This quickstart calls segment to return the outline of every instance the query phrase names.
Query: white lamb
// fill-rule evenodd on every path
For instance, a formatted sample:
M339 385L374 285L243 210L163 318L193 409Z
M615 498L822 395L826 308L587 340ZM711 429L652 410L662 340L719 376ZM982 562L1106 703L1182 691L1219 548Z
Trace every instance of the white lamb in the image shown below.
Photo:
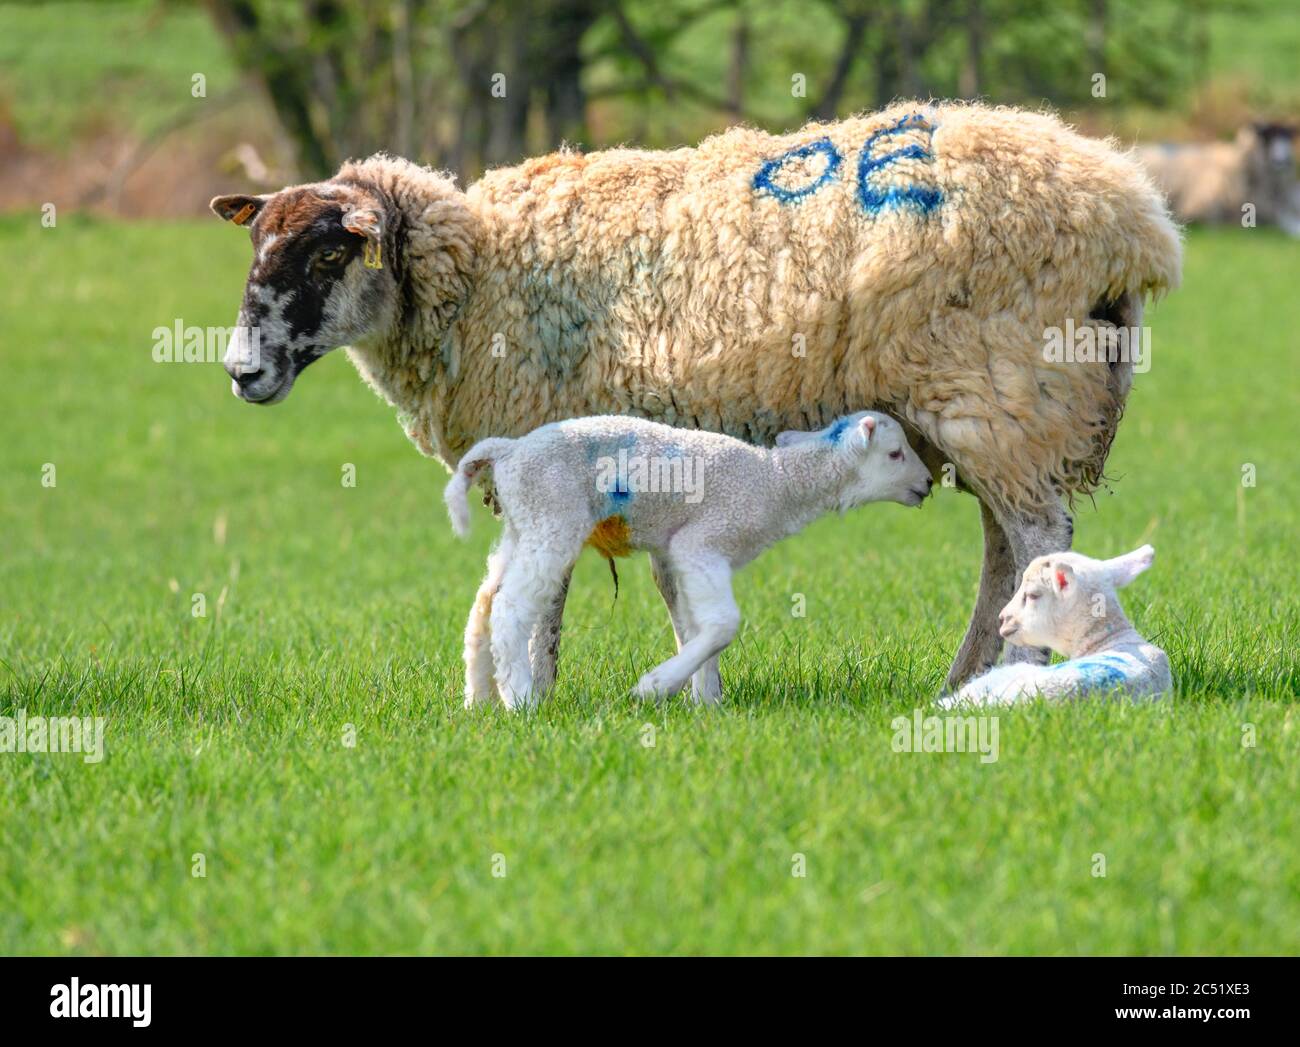
M1031 647L1049 647L1069 659L1056 665L1038 666L1022 663L999 666L980 676L940 702L945 708L963 704L1006 705L1035 698L1068 699L1110 692L1155 699L1165 696L1173 686L1166 652L1144 640L1125 616L1115 592L1152 565L1155 549L1146 545L1121 557L1100 561L1075 553L1059 553L1035 559L1025 571L1020 589L1000 614L1000 635L1014 644Z
M641 677L634 694L657 699L678 692L692 679L694 700L712 703L722 697L717 657L736 635L740 616L731 591L731 573L777 542L831 511L887 499L918 507L931 489L931 474L905 439L900 423L880 413L858 412L815 432L781 432L775 449L757 447L720 434L676 428L632 417L600 416L547 424L518 439L490 438L475 444L464 456L444 495L456 533L468 533L467 488L490 467L492 492L504 518L504 530L470 614L465 636L466 708L498 695L511 710L536 704L544 685L535 687L528 643L536 625L553 605L589 535L606 556L648 550L657 583L669 609L679 653Z

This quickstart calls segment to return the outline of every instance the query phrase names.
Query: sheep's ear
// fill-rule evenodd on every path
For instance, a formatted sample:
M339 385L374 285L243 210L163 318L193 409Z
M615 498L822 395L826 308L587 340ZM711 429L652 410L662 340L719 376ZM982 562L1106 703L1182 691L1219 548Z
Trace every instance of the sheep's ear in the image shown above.
M248 225L257 215L270 197L240 194L216 196L210 202L210 209L220 218L241 226Z
M382 239L383 231L383 218L378 210L368 207L353 207L344 214L342 221L343 228L355 234L360 235L373 242L377 242Z
M1064 595L1073 591L1076 583L1075 571L1068 563L1058 562L1057 563L1045 565L1044 571L1048 576L1048 581L1056 595Z
M1126 586L1152 565L1154 557L1154 548L1148 544L1132 552L1104 562L1107 574L1113 586L1119 588Z
M775 446L779 448L786 447L805 442L815 434L804 431L794 430L780 432L776 438Z

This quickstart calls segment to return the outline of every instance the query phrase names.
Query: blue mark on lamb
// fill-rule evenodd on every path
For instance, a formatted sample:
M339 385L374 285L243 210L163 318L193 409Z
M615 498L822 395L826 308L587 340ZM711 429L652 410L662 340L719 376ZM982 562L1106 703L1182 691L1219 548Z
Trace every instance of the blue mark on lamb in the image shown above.
M782 203L796 202L813 193L833 179L842 159L840 155L828 138L821 138L806 145L795 148L778 157L765 161L752 180L754 191L770 194ZM825 166L819 175L806 185L791 189L776 184L775 177L785 165L791 162L816 156L818 153L825 156Z
M943 194L937 187L921 184L878 186L872 182L872 175L901 160L910 159L932 164L935 154L927 147L936 128L920 114L909 114L892 125L873 134L863 146L858 165L858 193L859 201L864 210L873 215L892 207L911 207L925 214L932 212L942 202ZM880 140L918 131L926 133L927 146L911 143L879 156L873 155L873 148Z
M1110 690L1125 684L1128 679L1126 663L1121 659L1104 654L1098 654L1068 661L1054 667L1058 671L1066 671L1080 675L1082 686L1087 690Z
M839 443L846 431L850 428L851 422L849 418L843 417L835 421L828 429L825 435L825 439L830 443L835 444Z

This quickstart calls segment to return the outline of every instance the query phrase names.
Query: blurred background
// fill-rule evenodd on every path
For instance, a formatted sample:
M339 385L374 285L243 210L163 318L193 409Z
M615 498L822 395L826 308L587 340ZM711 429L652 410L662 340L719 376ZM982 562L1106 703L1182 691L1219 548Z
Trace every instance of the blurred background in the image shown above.
M739 120L777 131L884 105L895 97L979 98L998 103L1057 107L1086 132L1117 135L1123 142L1242 144L1243 129L1258 121L1284 129L1300 111L1300 15L1295 0L421 0L97 0L93 2L0 2L0 209L23 209L49 199L110 214L164 216L199 214L212 194L327 176L344 158L384 148L472 179L485 169L570 143L585 149L629 142L654 147L684 145ZM1253 143L1263 154L1273 145L1273 167L1294 163L1289 139Z

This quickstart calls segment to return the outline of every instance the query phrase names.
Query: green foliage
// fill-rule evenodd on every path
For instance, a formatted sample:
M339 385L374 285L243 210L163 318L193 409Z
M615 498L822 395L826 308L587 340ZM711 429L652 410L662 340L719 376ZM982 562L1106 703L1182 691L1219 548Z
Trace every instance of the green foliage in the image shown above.
M481 513L469 544L452 539L440 502L443 469L419 457L340 353L311 368L285 404L264 410L236 402L218 365L153 363L154 326L231 324L247 261L247 238L217 223L120 225L65 216L49 231L28 216L0 221L0 244L15 263L1 286L0 462L0 714L105 715L108 757L92 767L72 756L0 754L0 952L525 952L1290 953L1300 933L1300 758L1296 443L1295 246L1263 230L1192 235L1185 287L1153 310L1153 371L1139 377L1112 461L1116 490L1077 512L1077 547L1104 556L1153 540L1158 564L1125 594L1129 614L1170 653L1180 693L1162 708L1097 705L1015 710L1000 718L1000 758L893 752L891 722L936 694L975 592L980 546L975 502L945 490L921 511L882 506L821 522L740 574L743 633L722 660L728 698L719 710L639 707L627 695L638 674L671 651L671 634L643 562L629 563L617 604L602 561L585 559L573 584L558 695L534 718L464 714L459 697L461 631L496 525ZM192 594L206 594L207 618L191 617ZM791 617L792 594L807 596L807 618ZM43 464L57 466L57 487L40 486ZM357 487L340 485L343 464L356 465ZM793 855L806 855L807 877L791 876ZM195 853L206 856L206 878L190 876ZM1256 466L1257 487L1241 487L1245 463ZM1106 878L1093 877L1094 854L1106 855Z
M299 148L300 158L328 167L342 154L390 148L467 173L569 140L597 146L627 141L654 146L683 144L738 118L784 130L818 112L840 114L879 106L898 96L959 97L972 92L995 102L1075 108L1090 126L1129 129L1128 109L1163 109L1204 124L1203 133L1231 133L1230 123L1253 111L1293 116L1300 107L1300 24L1292 0L1107 0L1102 23L1095 0L824 0L808 3L769 3L762 0L633 0L615 8L565 0L414 3L409 39L400 33L395 4L350 5L334 30L310 23L292 0L253 0L267 28L264 41L222 37L198 4L185 0L0 4L0 114L8 107L22 141L51 147L108 127L142 135L171 124L190 107L189 78L197 71L208 76L209 100L224 95L241 83L238 68L307 78L316 86L301 110L282 92L279 115L286 128L297 118L319 141ZM561 81L586 93L585 122L552 93ZM488 94L495 73L508 74L511 105ZM582 46L572 55L563 45L567 25L577 25ZM1235 100L1227 112L1204 112L1199 98ZM271 93L248 90L241 105L262 107ZM1106 97L1095 98L1093 76L1106 74ZM410 68L399 75L394 54L408 54ZM864 19L858 37L848 30L854 16Z

